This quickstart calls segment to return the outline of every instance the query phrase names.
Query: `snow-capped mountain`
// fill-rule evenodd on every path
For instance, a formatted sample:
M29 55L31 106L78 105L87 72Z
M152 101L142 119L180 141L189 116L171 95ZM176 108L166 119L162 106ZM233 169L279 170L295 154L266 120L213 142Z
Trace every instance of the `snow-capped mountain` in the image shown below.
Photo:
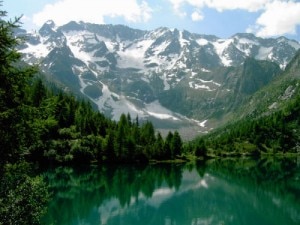
M157 126L161 125L161 121L171 121L179 126L188 123L197 124L202 131L214 126L212 121L209 127L207 120L213 120L224 112L232 109L237 100L248 94L252 93L267 83L283 69L300 47L298 42L282 37L275 39L264 39L256 37L252 34L237 34L227 39L223 39L210 35L201 35L175 29L161 28L150 31L139 30L120 25L102 25L71 22L58 28L52 21L47 21L38 32L27 33L27 42L19 49L24 55L24 60L29 63L39 63L43 71L50 75L74 91L80 92L97 104L99 110L115 119L119 118L120 114L129 112L142 118L151 118L154 122L157 118Z

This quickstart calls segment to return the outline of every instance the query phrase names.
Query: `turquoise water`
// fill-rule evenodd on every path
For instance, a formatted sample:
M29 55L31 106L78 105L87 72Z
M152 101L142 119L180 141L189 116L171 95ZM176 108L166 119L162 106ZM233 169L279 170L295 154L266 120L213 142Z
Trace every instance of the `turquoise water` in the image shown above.
M107 166L79 169L67 167L62 167L46 172L45 175L53 193L53 198L49 205L48 213L43 220L45 224L77 225L100 224L114 225L118 224L127 225L169 225L246 224L280 225L289 224L300 224L300 160L296 158L290 159L272 159L251 160L243 159L212 160L195 164L171 164L142 166Z

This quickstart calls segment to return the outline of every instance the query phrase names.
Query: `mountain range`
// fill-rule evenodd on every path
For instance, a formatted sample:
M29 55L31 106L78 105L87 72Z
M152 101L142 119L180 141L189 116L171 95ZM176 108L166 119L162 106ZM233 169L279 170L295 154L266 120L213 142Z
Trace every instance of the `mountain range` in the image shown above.
M24 30L18 29L16 33L27 37L25 42L19 49L23 54L24 61L30 64L38 64L42 71L48 78L62 85L65 89L90 99L99 110L113 119L118 120L122 113L129 113L144 120L151 120L157 129L164 130L175 129L180 130L188 137L192 137L201 132L206 132L238 117L237 115L245 115L253 113L258 108L248 107L254 94L281 75L300 47L298 42L284 37L263 39L247 33L236 34L229 38L225 39L210 35L201 35L175 29L161 28L150 31L137 30L121 25L103 25L80 22L71 22L58 28L53 21L48 21L37 31L28 33Z

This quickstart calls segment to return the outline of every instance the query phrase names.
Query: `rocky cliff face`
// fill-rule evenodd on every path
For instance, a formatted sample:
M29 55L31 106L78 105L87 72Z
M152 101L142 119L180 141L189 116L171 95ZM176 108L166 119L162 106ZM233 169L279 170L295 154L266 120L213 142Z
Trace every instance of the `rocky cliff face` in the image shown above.
M298 42L281 37L276 39L262 39L250 34L237 34L227 39L221 39L215 36L195 34L175 29L161 28L150 31L137 30L121 25L102 25L72 22L57 28L52 21L47 21L38 32L25 34L29 37L26 43L19 49L24 55L24 60L29 63L38 63L44 72L50 75L70 89L87 97L96 104L98 109L114 119L118 119L121 113L129 113L133 116L137 115L141 118L152 120L157 127L166 128L175 128L194 125L201 131L206 131L215 126L210 120L216 121L237 107L243 102L245 98L258 90L279 74L286 66L300 47Z

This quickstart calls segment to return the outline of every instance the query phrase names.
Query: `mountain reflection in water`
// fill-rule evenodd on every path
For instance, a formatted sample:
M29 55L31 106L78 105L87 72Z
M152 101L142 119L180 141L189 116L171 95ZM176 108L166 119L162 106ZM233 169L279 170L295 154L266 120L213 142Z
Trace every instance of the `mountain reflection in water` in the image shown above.
M157 225L162 224L166 225L227 224L300 224L300 163L298 158L284 159L269 158L260 160L240 159L212 160L195 164L161 164L142 167L138 166L107 166L79 169L67 167L60 167L46 172L45 176L53 193L53 198L49 205L48 212L43 221L46 224L58 224L62 225L77 224L94 224L151 225Z

